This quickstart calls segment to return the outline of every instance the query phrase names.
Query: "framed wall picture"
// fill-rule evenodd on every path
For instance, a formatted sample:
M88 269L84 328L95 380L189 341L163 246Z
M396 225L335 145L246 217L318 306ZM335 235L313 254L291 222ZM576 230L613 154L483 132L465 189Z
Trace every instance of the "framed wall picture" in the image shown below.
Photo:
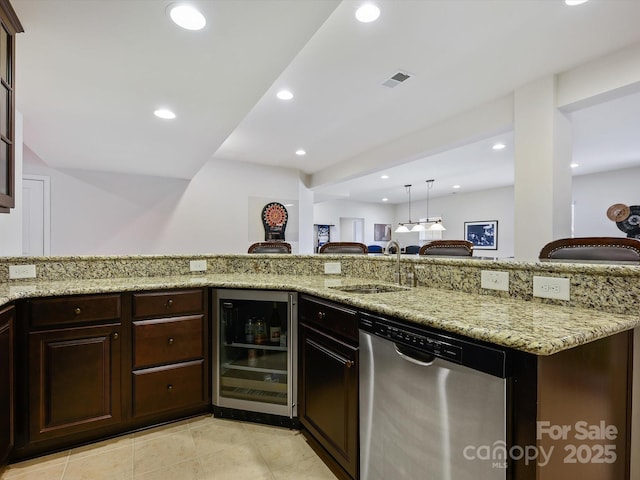
M464 222L464 231L465 239L473 243L474 249L485 250L497 250L498 230L498 220L492 221Z
M391 240L391 230L392 232L391 224L374 224L374 241L387 241Z

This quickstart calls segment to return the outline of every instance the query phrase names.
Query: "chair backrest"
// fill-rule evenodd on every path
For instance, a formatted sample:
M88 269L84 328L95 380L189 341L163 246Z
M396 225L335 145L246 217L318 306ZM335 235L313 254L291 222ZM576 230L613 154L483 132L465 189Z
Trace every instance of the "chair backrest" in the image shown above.
M632 238L618 237L579 237L577 238L565 238L552 241L545 245L542 249L539 255L539 259L543 261L587 261L610 262L627 262L640 263L640 241Z
M434 240L422 246L419 251L419 255L458 256L473 256L473 243L465 240Z
M382 246L375 244L371 245L368 245L367 247L368 253L382 253L383 251L383 250Z
M420 246L418 245L409 245L405 247L404 252L406 254L418 254L420 250Z
M248 253L271 253L282 254L291 253L291 246L289 243L281 241L266 241L264 242L258 242L251 245L248 249Z
M320 247L319 252L321 254L337 254L341 253L346 254L367 254L368 252L367 246L365 244L357 242L327 242Z

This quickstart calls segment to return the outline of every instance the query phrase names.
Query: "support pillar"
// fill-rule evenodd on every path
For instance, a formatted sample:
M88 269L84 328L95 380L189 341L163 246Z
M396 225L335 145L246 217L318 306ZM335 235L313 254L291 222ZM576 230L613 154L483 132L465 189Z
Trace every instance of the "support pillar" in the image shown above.
M556 81L554 76L548 76L517 89L514 94L514 169L515 176L514 199L515 204L514 215L514 252L516 260L529 261L537 259L541 248L551 240L571 236L571 207L572 195L571 168L572 150L571 131L569 119L556 108Z

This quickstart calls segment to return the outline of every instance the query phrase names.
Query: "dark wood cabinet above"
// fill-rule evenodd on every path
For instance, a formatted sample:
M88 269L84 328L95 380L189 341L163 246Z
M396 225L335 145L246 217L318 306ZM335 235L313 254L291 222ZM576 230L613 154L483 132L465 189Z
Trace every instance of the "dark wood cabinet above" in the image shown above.
M8 213L15 205L15 153L16 149L15 138L15 42L16 34L24 31L22 26L16 14L8 0L0 0L0 213Z

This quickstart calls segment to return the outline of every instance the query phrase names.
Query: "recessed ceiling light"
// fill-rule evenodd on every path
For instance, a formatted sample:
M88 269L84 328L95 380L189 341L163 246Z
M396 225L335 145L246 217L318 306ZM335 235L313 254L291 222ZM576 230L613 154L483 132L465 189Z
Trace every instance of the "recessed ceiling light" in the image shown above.
M363 23L369 23L377 20L380 14L380 9L375 5L370 3L366 3L359 7L356 11L355 16L357 20Z
M575 6L583 4L587 2L589 0L565 0L565 4L569 6Z
M461 186L459 185L453 185L452 188L457 189L461 188Z
M385 198L380 199L383 201L381 202L387 202L388 200L389 199L385 197Z
M300 149L296 150L295 154L299 156L303 156L306 155L306 151L303 149Z
M580 165L577 163L571 163L570 166L572 168L576 168Z
M176 117L175 113L168 109L162 108L154 111L154 115L160 118L165 119L175 119Z
M497 150L501 150L507 147L506 146L506 145L502 143L495 143L492 147L492 149Z
M380 178L383 179L388 179L389 177L388 175L384 174L383 176L382 174Z
M277 93L276 97L282 100L291 100L293 97L293 93L288 90L281 90Z
M206 19L197 9L189 5L181 4L169 5L169 15L172 21L182 28L189 30L200 30L204 28L206 24Z

